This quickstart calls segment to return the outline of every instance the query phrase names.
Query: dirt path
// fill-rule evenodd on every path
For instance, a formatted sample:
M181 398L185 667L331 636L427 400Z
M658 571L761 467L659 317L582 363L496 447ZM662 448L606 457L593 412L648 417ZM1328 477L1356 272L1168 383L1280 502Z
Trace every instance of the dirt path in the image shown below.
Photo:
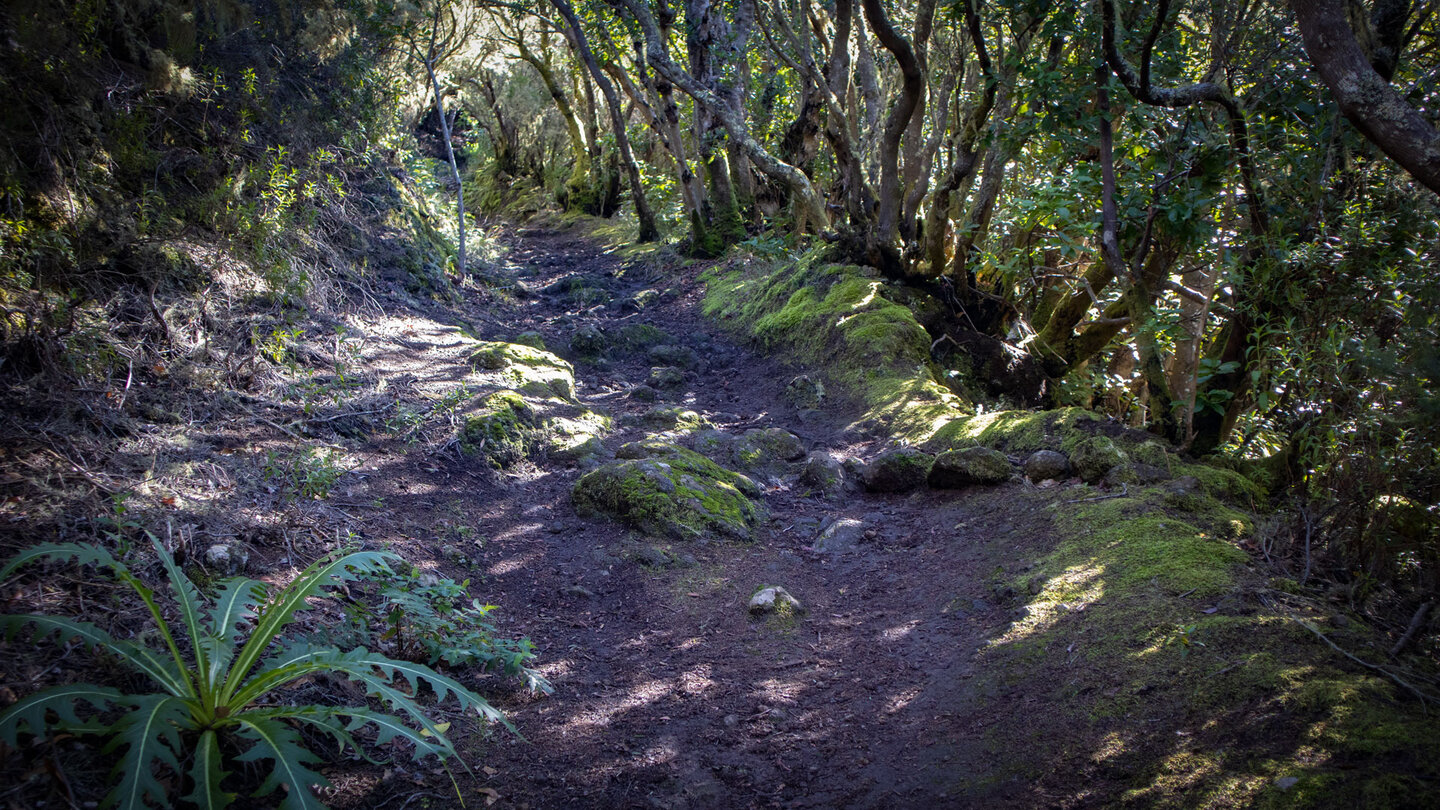
M498 734L471 742L470 762L490 775L485 785L511 807L923 807L1037 803L1034 762L1018 761L1003 745L1026 720L998 707L1021 700L998 693L993 679L974 679L978 654L1007 627L1012 613L991 594L991 572L1017 563L1030 539L1047 532L1044 494L1014 484L968 493L885 496L851 492L831 502L805 495L790 477L761 480L771 518L755 544L698 545L675 550L694 558L652 568L619 556L640 539L615 522L576 516L568 492L582 471L553 464L513 473L496 485L421 461L398 473L373 477L365 496L386 496L391 520L439 538L435 524L474 524L474 537L459 539L467 565L442 565L448 576L466 578L508 617L503 630L529 635L556 693L539 699L515 691L495 697L527 739ZM794 430L813 448L861 458L877 449L836 423L804 419L779 398L795 372L734 345L699 315L698 269L648 280L572 232L522 231L509 255L519 281L529 290L556 289L563 278L579 273L620 301L647 287L675 290L636 314L614 306L576 304L574 295L542 294L520 301L491 338L536 329L556 348L581 324L614 329L620 320L652 324L682 338L704 361L670 400L698 411L724 431L776 426ZM622 419L652 407L626 395L651 372L642 356L576 365L580 400ZM783 585L809 609L800 621L789 624L752 620L745 605L756 587ZM863 519L875 532L848 554L819 554L808 549L825 517ZM621 427L605 439L611 450L646 433ZM425 373L447 380L454 370L439 365Z

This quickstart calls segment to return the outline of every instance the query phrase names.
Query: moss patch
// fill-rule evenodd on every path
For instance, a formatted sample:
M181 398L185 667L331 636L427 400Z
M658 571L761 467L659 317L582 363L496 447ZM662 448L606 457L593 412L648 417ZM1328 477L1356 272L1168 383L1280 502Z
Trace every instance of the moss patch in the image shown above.
M461 451L466 455L481 456L494 466L501 468L508 467L521 460L530 452L537 423L535 411L514 391L501 391L484 398L483 413L468 418L460 429L459 438Z
M581 514L604 514L650 534L681 540L733 539L754 540L755 528L765 515L764 508L750 499L759 497L759 490L748 478L728 470L690 450L671 445L647 448L654 453L644 458L626 459L608 463L580 478L572 489L572 500Z
M814 265L804 262L771 270L724 269L707 274L706 315L735 326L764 349L781 351L801 363L816 369L832 394L859 407L863 419L897 435L919 441L929 437L939 425L955 417L965 403L935 380L930 364L929 337L908 308L892 300L896 292L864 269L841 265Z

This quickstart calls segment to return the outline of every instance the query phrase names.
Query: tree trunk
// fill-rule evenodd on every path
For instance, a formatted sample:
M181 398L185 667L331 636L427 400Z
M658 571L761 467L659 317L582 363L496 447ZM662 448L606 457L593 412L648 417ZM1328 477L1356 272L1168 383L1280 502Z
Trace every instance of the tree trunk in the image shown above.
M433 89L436 111L439 118L446 150L447 158L455 188L457 209L458 250L457 261L459 275L463 277L466 271L466 250L465 217L463 186L454 153L451 138L451 131L444 107L442 93L435 70L434 53L423 61Z
M608 109L620 159L628 178L638 222L638 241L643 243L656 241L660 238L654 215L648 204L638 166L633 156L621 103L613 84L598 65L578 20L568 0L550 0L565 19L571 44L579 54L605 99Z
M1440 132L1404 99L1373 67L1346 20L1344 8L1339 0L1291 0L1307 54L1336 99L1343 114L1360 132L1424 186L1440 195Z

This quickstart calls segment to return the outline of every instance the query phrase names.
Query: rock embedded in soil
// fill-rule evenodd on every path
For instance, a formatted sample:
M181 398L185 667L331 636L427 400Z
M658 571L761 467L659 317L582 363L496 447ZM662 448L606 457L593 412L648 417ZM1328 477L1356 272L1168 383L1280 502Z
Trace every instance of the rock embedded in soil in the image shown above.
M1068 457L1062 452L1044 449L1035 452L1026 458L1023 465L1023 469L1027 478L1036 483L1047 480L1062 480L1070 474L1070 465Z
M928 485L937 488L957 488L980 484L998 484L1009 480L1012 470L1009 460L1004 454L994 449L977 446L943 452L937 455L927 478Z
M237 544L222 543L208 546L203 555L203 560L206 567L224 576L230 576L242 573L248 564L249 553L245 548Z
M823 496L829 498L837 495L843 490L846 480L845 468L842 462L831 453L824 451L815 451L808 455L802 464L798 480L801 485L816 490Z
M543 337L539 332L533 331L527 331L516 335L512 342L516 344L523 345L542 351L549 351Z
M866 537L867 525L862 521L849 518L841 518L830 523L822 529L811 546L811 550L820 553L841 553L852 549Z
M697 369L700 364L699 355L692 349L683 346L662 344L651 347L647 353L647 357L654 366L671 366L682 369L689 370Z
M743 469L760 469L774 466L779 463L797 460L805 455L806 449L802 440L793 434L781 428L754 428L745 431L732 448L735 463Z
M684 371L678 367L670 366L651 367L647 383L655 389L671 389L683 387L686 382Z
M678 540L753 540L766 512L763 506L751 500L760 496L759 488L747 477L723 468L693 451L670 444L662 455L657 447L651 457L611 461L579 478L572 490L572 500L578 512L608 516L648 534Z
M934 456L914 448L904 447L883 452L864 467L861 476L864 487L873 492L904 492L924 486L934 461Z
M694 431L709 427L709 422L697 412L677 406L659 406L637 416L626 416L622 420L626 425L640 427L660 431Z
M805 612L803 605L784 588L780 586L765 586L758 590L751 598L748 605L749 612L753 615L759 616L770 615L792 615Z
M1168 472L1160 467L1143 463L1127 462L1115 466L1106 472L1101 481L1106 487L1115 488L1125 485L1149 485L1167 480L1169 476Z
M807 375L799 375L792 379L787 385L783 393L784 400L798 410L811 410L819 408L825 397L825 389L822 382Z
M1097 483L1114 467L1127 462L1129 457L1107 436L1094 436L1077 443L1071 451L1070 460L1078 476L1087 483Z
M658 400L660 395L656 389L648 385L641 385L636 386L629 391L628 396L634 400L644 402L654 402Z
M608 347L608 341L603 331L598 327L592 324L579 326L572 334L569 341L570 350L576 355L585 358L597 358L603 355Z

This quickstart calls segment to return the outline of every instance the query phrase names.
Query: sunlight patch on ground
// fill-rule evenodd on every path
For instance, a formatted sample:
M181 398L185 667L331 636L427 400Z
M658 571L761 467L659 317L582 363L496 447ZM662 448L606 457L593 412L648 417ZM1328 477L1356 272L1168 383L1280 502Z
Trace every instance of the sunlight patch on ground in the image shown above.
M679 691L692 696L702 695L714 687L715 683L711 678L712 671L710 664L704 664L682 674L679 679Z
M487 569L487 573L493 576L501 576L517 572L533 562L537 558L537 553L530 553L510 557L495 563Z
M672 692L672 687L665 681L653 680L641 684L631 689L623 699L602 705L570 720L564 727L566 733L607 726L618 716L624 713L658 701Z
M1012 643L1046 632L1067 614L1085 609L1102 598L1105 592L1103 575L1106 567L1095 564L1093 560L1069 568L1044 583L1040 591L1029 603L1027 615L1013 623L1005 633L989 642L992 647Z
M774 678L769 678L759 681L757 689L750 694L768 703L778 703L791 704L795 702L797 694L804 688L804 684L793 681Z
M922 690L919 686L914 686L903 690L892 696L887 700L884 711L885 714L894 714L906 708L913 700L919 696Z
M919 618L905 623L882 631L880 635L880 640L886 642L892 643L900 641L906 637L918 627L920 623Z

